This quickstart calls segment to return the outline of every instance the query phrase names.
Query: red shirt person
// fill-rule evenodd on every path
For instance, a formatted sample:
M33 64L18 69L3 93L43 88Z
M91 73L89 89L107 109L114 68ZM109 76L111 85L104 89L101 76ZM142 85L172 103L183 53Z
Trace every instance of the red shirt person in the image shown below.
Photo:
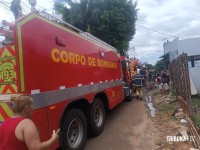
M58 140L58 135L59 129L57 132L53 131L52 138L47 141L43 142L40 141L39 135L37 131L37 129L33 121L29 119L31 117L33 110L33 100L30 96L24 95L20 95L18 96L12 97L11 100L13 107L14 116L13 117L6 120L0 125L0 150L45 150L50 149L54 142Z
M15 130L17 126L24 118L22 117L19 117L15 118L10 118L6 121L0 126L0 134L1 132L0 139L0 149L13 150L13 149L28 150L24 141L22 141L18 140L16 136L15 135Z

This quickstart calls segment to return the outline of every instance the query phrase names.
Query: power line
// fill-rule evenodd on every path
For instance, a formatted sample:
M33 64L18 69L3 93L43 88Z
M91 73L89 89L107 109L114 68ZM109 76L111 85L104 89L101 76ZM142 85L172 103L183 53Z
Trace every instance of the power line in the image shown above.
M103 31L104 32L109 33L115 35L119 37L119 36L122 37L128 37L128 35L123 33L117 34L119 33L110 32L106 30L100 28L90 25L89 25L91 28ZM83 25L88 25L88 24L81 22L77 22ZM68 17L67 19L69 19Z
M148 30L146 30L142 28L136 28L136 34L139 34L137 33L142 34L143 34L147 36L147 39L149 37L156 40L161 41L163 41L163 38L167 39L168 35L167 37L161 34L158 34L154 32L152 32Z
M135 24L138 26L144 28L148 30L150 30L154 32L158 32L157 33L169 36L174 37L176 38L177 37L169 34L168 34L158 31L157 31L153 29L148 28L138 24Z
M31 7L30 7L26 4L24 3L26 2L21 1L21 4L24 4L22 5L29 9L30 11ZM24 7L22 8L25 9Z
M0 0L0 4L1 4L5 7L7 7L7 9L10 9L10 5L9 7L6 3L5 5L5 2L1 2Z
M53 4L48 0L46 1L51 5Z
M143 43L148 40L144 39L135 39L135 38L130 42L139 43ZM160 42L151 42L154 44L163 44Z
M42 10L44 10L52 13L54 11L50 9L48 9L46 8L37 4L35 5L37 6Z
M139 31L137 29L136 32L138 32L147 36L156 40L159 40L155 38L154 37L147 34Z
M101 29L97 27L90 25L91 28L95 29L100 30L109 34L111 34L117 37L128 37L128 35L123 33L119 34L118 33L110 32L106 30ZM142 40L143 43L144 41L148 39L144 39L133 37L133 41L134 39L138 40ZM155 38L144 33L142 33L149 37L158 41L162 41ZM87 25L87 24L80 22L79 21L80 24ZM156 44L155 41L154 43ZM159 42L158 44L160 44Z
M5 14L10 14L8 15L7 16L7 20L9 18L11 20L15 19L13 18L15 17L12 18L11 16L13 15L11 11L10 13L10 11L5 8L7 7L2 7L3 8L5 9L1 9L1 13L2 12ZM0 6L1 8L1 5Z
M161 49L162 49L162 45L156 44L158 45L151 45L151 43L144 44L140 44L134 43L132 44L136 47L143 47L144 49L144 46L146 50L147 47L150 47L158 49L158 48Z
M94 26L90 25L91 28L100 30L111 34L115 35L119 37L119 36L122 37L127 37L129 36L123 33L119 34L113 32L109 32L109 31L98 28ZM87 25L87 24L79 22L80 24Z
M164 43L160 43L150 42L144 42L147 40L140 41L136 41L135 40L131 41L131 42L136 44L141 43L144 45L144 43L151 43L153 45L159 45Z

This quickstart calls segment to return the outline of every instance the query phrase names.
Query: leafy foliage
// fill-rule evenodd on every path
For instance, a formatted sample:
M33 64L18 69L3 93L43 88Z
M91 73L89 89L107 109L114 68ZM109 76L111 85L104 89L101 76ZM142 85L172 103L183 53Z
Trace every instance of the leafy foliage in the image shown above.
M137 4L135 1L134 5L131 0L81 0L78 2L71 0L66 0L65 7L63 3L56 2L54 6L57 13L63 15L63 20L86 32L88 32L118 49L121 55L125 55L128 49L129 43L132 39L135 32L135 23L137 19L137 10L136 8ZM67 3L67 8L66 6Z
M164 62L162 58L161 60L158 60L155 65L155 72L159 72L165 68L164 66Z
M151 64L148 64L146 61L144 64L149 70L153 70L154 68L155 67Z

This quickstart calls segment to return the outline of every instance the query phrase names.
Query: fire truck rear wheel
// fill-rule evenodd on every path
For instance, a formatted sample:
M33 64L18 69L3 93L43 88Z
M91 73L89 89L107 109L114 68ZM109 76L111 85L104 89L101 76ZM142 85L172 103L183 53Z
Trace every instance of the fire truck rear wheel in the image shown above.
M86 141L87 131L87 122L84 114L81 110L74 108L72 109L71 109L66 113L64 122L61 128L61 137L62 149L67 150L80 150L84 149L85 141Z
M96 98L92 104L89 110L88 111L87 115L88 127L88 131L90 136L97 136L101 134L104 128L105 120L105 110L103 102L100 100L102 99Z

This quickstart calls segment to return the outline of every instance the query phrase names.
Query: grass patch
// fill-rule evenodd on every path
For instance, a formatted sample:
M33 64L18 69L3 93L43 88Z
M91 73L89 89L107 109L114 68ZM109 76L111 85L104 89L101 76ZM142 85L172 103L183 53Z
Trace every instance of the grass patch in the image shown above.
M200 128L200 115L197 115L194 117L194 121L197 127Z
M200 128L200 100L199 95L194 95L196 96L192 96L192 103L193 111L197 113L194 115L194 122L197 127Z
M172 88L170 88L171 94L172 92L173 97L176 97L177 93L176 95L176 90Z
M177 118L175 116L171 116L171 118L173 121L177 121Z
M195 107L200 107L200 99L197 97L192 97L192 105L195 109Z
M153 93L152 96L157 96L161 93L159 92L155 93Z
M197 98L200 99L200 94L198 92L197 94L192 96L193 98Z
M173 106L168 103L169 104L164 103L160 103L162 104L158 105L157 109L159 110L157 111L167 112L171 112L173 110Z
M157 111L156 115L155 120L156 121L161 124L168 122L170 120L176 121L174 120L176 120L174 116L171 116L172 112L176 109L178 105L178 101L177 101L175 96L171 94L169 95L165 95L165 98L161 98L164 96L159 95L155 98L158 100L154 101L155 107Z
M162 124L169 121L171 118L172 120L171 112L172 112L174 108L174 104L164 103L165 102L161 102L157 105L156 110L157 108L157 116L156 114L155 120L158 120L156 121Z
M165 101L161 101L161 102L157 104L157 110L163 112L169 112L173 111L175 107L177 104L176 98L175 100L173 96L173 99L171 96L170 98L167 102Z

